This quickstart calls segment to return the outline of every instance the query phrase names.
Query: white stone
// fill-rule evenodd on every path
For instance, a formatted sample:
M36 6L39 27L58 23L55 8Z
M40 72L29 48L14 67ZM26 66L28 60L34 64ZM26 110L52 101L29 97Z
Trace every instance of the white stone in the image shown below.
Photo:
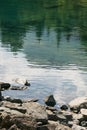
M76 107L78 107L82 104L87 104L87 97L80 97L78 98L77 98L73 100L69 103L69 105L71 108Z
M87 116L87 109L81 109L80 111L82 115Z

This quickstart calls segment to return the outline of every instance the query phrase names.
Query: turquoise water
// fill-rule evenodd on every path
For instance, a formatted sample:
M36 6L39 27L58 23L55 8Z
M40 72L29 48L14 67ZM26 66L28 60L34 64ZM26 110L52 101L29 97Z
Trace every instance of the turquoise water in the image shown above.
M0 2L0 81L13 82L16 78L25 79L29 80L31 84L30 88L24 91L4 91L3 94L4 95L21 98L37 98L43 100L48 94L53 94L56 99L58 103L61 102L68 102L75 97L82 96L87 96L87 91L86 93L87 85L87 21L87 4L86 0L78 2L77 0L76 1L68 0L70 1L64 0L65 1L51 0L39 0L5 0Z

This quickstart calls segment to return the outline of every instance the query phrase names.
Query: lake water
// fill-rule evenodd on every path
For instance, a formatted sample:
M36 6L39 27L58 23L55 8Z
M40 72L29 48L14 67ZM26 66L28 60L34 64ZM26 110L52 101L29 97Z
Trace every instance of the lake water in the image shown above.
M1 0L0 5L0 81L11 82L17 78L23 79L27 79L31 83L31 87L26 90L22 91L15 91L11 90L3 92L3 95L7 95L12 97L25 98L38 98L42 102L45 97L51 94L53 94L58 104L59 103L68 102L74 98L80 96L87 96L87 38L87 2L86 0L78 2L78 0L73 1L71 0L58 0L17 0Z

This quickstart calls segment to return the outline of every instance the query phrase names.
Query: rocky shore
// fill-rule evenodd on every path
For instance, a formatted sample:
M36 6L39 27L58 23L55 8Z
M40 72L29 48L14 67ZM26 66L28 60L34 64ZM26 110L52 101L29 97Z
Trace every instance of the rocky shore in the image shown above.
M57 109L54 107L56 104L56 100L55 100L53 95L51 95L45 98L45 100L44 100L46 105L43 105L37 102L39 101L35 99L24 100L18 99L13 99L9 97L2 97L1 93L0 96L0 130L87 130L87 97L80 97L72 101L67 105L65 104L59 107L61 108Z

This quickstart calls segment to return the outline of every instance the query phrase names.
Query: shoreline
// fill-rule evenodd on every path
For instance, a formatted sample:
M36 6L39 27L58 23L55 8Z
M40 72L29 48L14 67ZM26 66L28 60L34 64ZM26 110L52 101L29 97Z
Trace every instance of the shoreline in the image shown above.
M35 99L27 100L16 99L12 99L9 97L3 97L3 99L4 100L0 101L0 129L3 130L87 130L87 97L81 97L76 99L72 101L67 105L65 104L60 107L60 109L56 109L54 104L57 104L53 102L54 97L50 100L46 97L48 104L46 102L44 103L47 105L43 105L37 102L39 101ZM49 104L50 102L51 104L50 106ZM48 98L50 97L49 95Z
M24 100L16 98L12 98L8 96L4 97L3 95L2 97L1 91L7 90L10 89L18 91L16 90L23 90L30 86L30 83L26 82L25 82L23 86L20 87L16 86L12 87L9 83L0 83L0 130L87 130L87 97L80 97L73 100L68 104L64 104L60 106L58 107L60 108L56 108L56 100L53 95L51 95L47 96L44 100L44 105L40 104L37 99L30 99Z

